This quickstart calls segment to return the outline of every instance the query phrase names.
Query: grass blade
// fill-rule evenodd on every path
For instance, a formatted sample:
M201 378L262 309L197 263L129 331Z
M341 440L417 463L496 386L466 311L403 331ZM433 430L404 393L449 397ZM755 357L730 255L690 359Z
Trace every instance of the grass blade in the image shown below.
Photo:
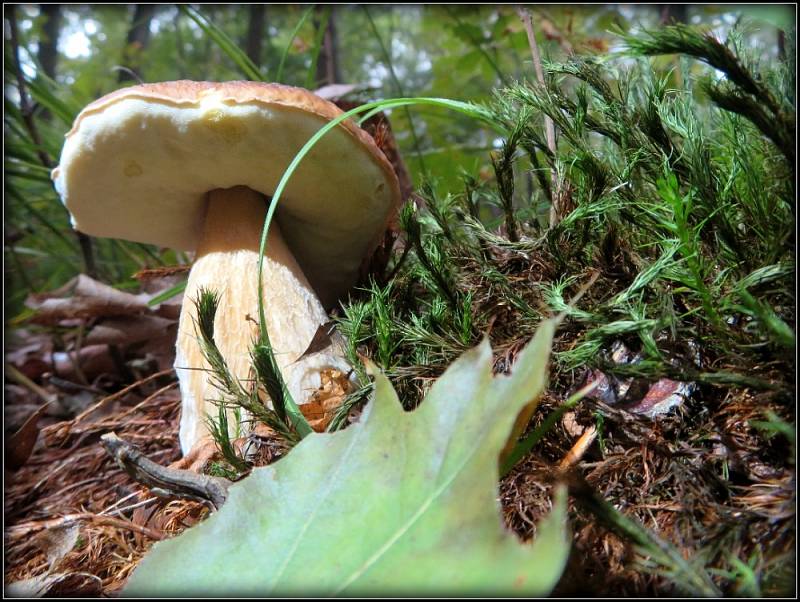
M282 54L275 78L275 81L279 83L283 83L283 73L286 60L293 43L298 33L314 10L315 5L311 5L305 10L297 24L291 33L289 40L286 45Z
M405 90L396 75L391 56L372 18L366 5L361 7L366 16L373 34L379 45L384 59L388 67L391 78L398 95L402 97L406 96ZM419 139L417 135L413 120L409 111L406 107L404 111L409 124L411 134L415 150L422 174L425 180L429 180L429 174L424 159Z
M148 306L153 307L181 293L185 290L188 280L185 280L165 290L151 298L147 303Z
M489 112L482 107L462 102L438 98L411 98L409 99L391 99L367 103L344 113L323 126L297 153L285 171L273 195L266 215L259 248L258 286L260 344L272 350L268 334L263 294L263 262L270 225L284 189L300 162L324 135L347 119L361 113L397 107L404 107L416 104L438 106L461 112L488 123L493 123ZM291 417L298 432L311 431L310 427L283 383L281 389L287 392L284 401L286 414ZM283 378L278 373L281 383Z
M311 63L306 77L305 86L308 89L314 89L316 86L316 76L318 59L321 52L323 42L331 14L331 7L326 7L320 23L316 32L311 57Z
M242 49L238 47L223 30L218 27L195 9L189 6L184 5L180 5L179 10L193 20L219 47L239 68L251 81L266 81L265 76L261 74L258 68Z

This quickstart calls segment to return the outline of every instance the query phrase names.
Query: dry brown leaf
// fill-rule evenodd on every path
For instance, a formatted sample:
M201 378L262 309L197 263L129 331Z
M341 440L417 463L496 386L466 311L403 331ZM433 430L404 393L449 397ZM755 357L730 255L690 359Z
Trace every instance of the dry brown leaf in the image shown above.
M571 44L556 26L549 19L540 19L537 24L541 30L546 39L556 41L567 54L573 54L573 48Z
M40 324L55 324L64 319L85 319L99 317L132 315L149 311L147 303L150 296L146 294L136 295L124 292L80 274L61 288L44 293L32 294L26 299L26 306L37 312L30 321Z
M336 101L356 91L364 90L369 88L369 84L330 84L317 89L313 92L318 96L330 101Z
M311 341L306 349L298 358L295 363L309 355L322 351L332 344L332 334L336 322L328 321L318 327Z
M41 575L15 582L5 588L5 593L10 597L40 597L62 593L74 594L98 594L100 589L100 578L86 573L54 572L77 543L80 531L79 523L75 521L50 528L46 528L32 537L31 542L43 552L49 564L47 571Z
M326 369L321 372L321 387L313 393L309 401L299 406L299 408L313 430L317 432L324 432L338 409L351 389L351 384L344 373L335 369Z
M17 598L36 598L50 596L68 595L73 596L97 596L101 591L101 581L99 577L86 573L48 573L13 583L6 586L3 591L8 597Z
M102 374L111 374L116 373L117 368L112 357L109 352L108 346L104 344L82 346L77 355L77 362L80 367L80 372L91 382L96 377ZM57 351L48 358L55 367L55 372L58 377L76 382L81 380L75 364L75 352Z
M142 269L134 274L133 278L140 282L143 292L153 295L159 294L187 279L191 266L187 265L180 265L178 266L167 266L155 268Z
M292 49L297 53L302 54L306 52L310 49L310 45L304 40L300 36L293 38L291 45Z
M609 50L609 44L607 40L603 38L587 38L584 42L585 46L594 50L600 53L607 53Z
M149 294L153 298L187 280L188 274L191 266L185 265L183 266L173 266L141 270L132 276L140 282L142 292ZM179 318L183 300L183 291L152 308L154 314L166 319L175 320Z
M5 398L3 430L7 440L10 436L21 428L24 424L40 407L39 398L36 394L25 388L17 385L9 384L5 384L4 388Z
M132 316L123 316L106 319L95 325L85 339L85 343L89 345L96 344L106 344L127 345L149 340L162 336L167 329L177 321L150 315L134 315Z
M587 383L598 383L595 389L586 396L612 406L618 406L630 413L640 414L652 418L668 413L671 409L682 404L696 388L696 384L676 381L666 378L660 379L652 384L644 380L631 378L619 379L612 375L607 375L596 368L588 372ZM633 355L622 342L616 342L612 347L611 360L617 364L637 364L641 359L639 355ZM631 398L629 402L626 398Z
M163 530L163 518L159 524L155 523L157 514L158 506L150 504L152 505L140 506L134 509L131 515L131 522L142 527L150 527L159 530ZM141 540L143 536L139 532L135 536L137 540Z
M52 342L23 341L9 361L31 378L40 378L47 372L53 372L60 378L75 382L92 382L100 375L128 374L110 352L109 345L115 345L120 352L116 359L123 361L134 345L138 357L149 354L145 359L159 368L165 368L174 362L174 343L177 330L177 317L180 311L180 298L169 302L173 304L165 311L166 303L152 309L146 304L151 295L144 293L135 295L118 290L80 274L66 285L54 291L29 296L25 304L36 311L31 321L35 323L91 327L80 342L61 351L52 351ZM141 372L129 367L135 377L152 370L148 364Z
M663 377L651 386L644 397L631 405L627 405L623 408L632 413L641 414L651 418L667 413L674 407L681 405L685 399L689 397L695 388L695 384L676 381Z
M53 351L53 342L51 334L33 333L24 329L16 329L7 332L5 361L12 365L28 378L35 380L51 368L46 359Z
M42 550L47 558L49 565L49 572L55 570L63 559L74 547L77 542L80 531L80 527L78 522L73 522L67 524L43 530L33 538L34 544Z
M215 456L219 454L219 450L212 436L208 435L201 438L184 457L168 466L172 469L189 470L197 473L201 473L206 464Z
M562 418L562 425L565 430L571 437L576 438L580 437L586 428L577 421L575 412L566 412Z
M48 402L37 409L13 435L6 440L5 445L5 450L6 466L12 470L17 470L23 466L27 461L31 454L37 441L40 430L38 422L51 402Z

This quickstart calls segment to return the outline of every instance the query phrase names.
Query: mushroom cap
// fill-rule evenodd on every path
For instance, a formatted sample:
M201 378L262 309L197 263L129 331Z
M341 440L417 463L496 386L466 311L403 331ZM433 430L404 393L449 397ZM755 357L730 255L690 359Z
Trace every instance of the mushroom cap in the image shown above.
M293 157L320 128L343 112L333 104L301 88L249 81L215 82L174 81L128 87L108 94L84 108L66 136L60 162L52 175L57 190L72 217L73 227L89 235L124 239L189 251L195 250L201 234L209 190L243 185L271 197ZM344 296L357 280L360 268L379 243L401 200L398 182L392 166L369 135L348 119L326 134L303 159L284 190L276 216L284 237L325 307Z

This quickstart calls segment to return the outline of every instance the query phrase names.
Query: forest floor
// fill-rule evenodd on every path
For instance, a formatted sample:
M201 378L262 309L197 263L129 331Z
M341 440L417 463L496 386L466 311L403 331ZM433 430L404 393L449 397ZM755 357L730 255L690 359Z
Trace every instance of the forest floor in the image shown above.
M795 469L788 437L758 429L766 410L787 418L786 391L701 385L687 398L671 398L677 406L645 416L639 400L649 391L650 402L675 396L677 381L660 381L663 390L651 389L656 380L638 378L626 383L636 390L623 410L601 394L589 395L567 413L498 484L504 523L524 541L534 538L536 522L548 512L553 483L566 480L571 486L570 522L575 541L568 566L554 594L620 596L676 595L691 590L691 579L648 560L647 549L611 515L592 504L593 491L671 546L700 570L720 568L711 578L724 594L788 594L793 586L795 535ZM167 465L181 459L178 442L180 399L168 345L156 362L152 353L126 357L126 366L147 365L145 376L108 395L54 378L45 386L6 385L5 585L21 581L50 595L69 594L114 596L153 542L177 534L206 517L210 510L201 502L160 498L131 479L101 446L100 435L112 431L160 464ZM573 392L588 381L601 379L607 393L623 381L588 370L555 372L527 432L534 430ZM495 316L491 333L497 371L507 371L525 341L500 310ZM125 380L111 362L84 365L92 382L105 387ZM30 374L42 369L41 340L33 338L15 347L26 359L19 366ZM553 352L574 347L579 331L566 325L558 333ZM57 396L62 418L35 409L45 395ZM731 558L751 558L750 570L732 563ZM577 449L579 440L589 441L587 449ZM586 294L604 289L595 283ZM519 272L528 272L534 263L526 264ZM265 456L273 462L281 453Z

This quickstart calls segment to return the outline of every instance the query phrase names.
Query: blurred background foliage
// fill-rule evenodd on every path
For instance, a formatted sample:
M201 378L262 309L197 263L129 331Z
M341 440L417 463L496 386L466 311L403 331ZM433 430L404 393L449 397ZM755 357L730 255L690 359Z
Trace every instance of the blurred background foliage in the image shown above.
M69 227L69 218L50 183L49 170L57 164L63 137L80 108L112 90L141 81L262 79L315 89L335 82L359 86L349 97L362 101L401 96L432 96L487 103L496 88L534 77L525 29L513 5L193 5L4 5L5 47L4 111L5 175L5 318L20 324L28 314L22 303L29 293L53 289L83 271L123 289L138 286L130 276L139 269L187 263L190 258L172 251L124 241L79 238ZM786 33L794 28L793 5L608 5L538 5L532 8L537 37L544 59L560 60L572 54L612 56L619 46L611 27L631 33L673 22L702 25L722 38L745 18L748 23L743 40L760 61L786 56ZM503 143L462 115L421 108L391 112L392 130L417 187L424 182L443 194L461 188L464 171L483 180L491 177L490 151ZM668 74L677 59L668 56L657 58ZM689 68L707 72L710 68L695 61Z

